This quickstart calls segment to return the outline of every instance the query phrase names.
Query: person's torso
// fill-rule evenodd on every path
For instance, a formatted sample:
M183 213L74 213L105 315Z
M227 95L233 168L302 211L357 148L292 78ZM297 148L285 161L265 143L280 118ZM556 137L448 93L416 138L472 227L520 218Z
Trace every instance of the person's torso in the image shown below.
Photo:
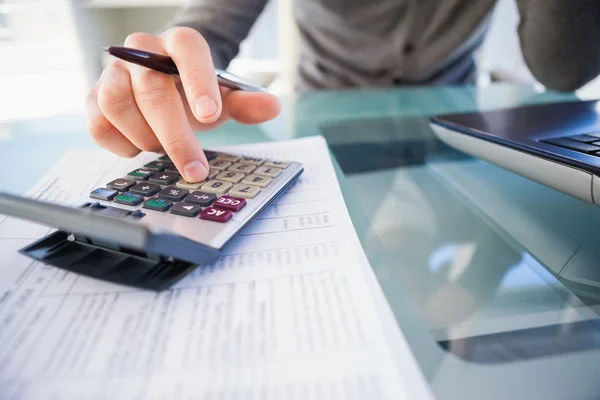
M322 88L376 87L449 83L465 83L473 80L475 73L473 54L483 40L495 0L295 0L294 11L300 34L300 48L297 85L299 90Z

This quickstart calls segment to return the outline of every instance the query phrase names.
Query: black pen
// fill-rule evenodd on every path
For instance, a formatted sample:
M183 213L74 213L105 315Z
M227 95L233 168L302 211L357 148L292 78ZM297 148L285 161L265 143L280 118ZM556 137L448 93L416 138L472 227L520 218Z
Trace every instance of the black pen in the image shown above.
M172 58L164 55L136 49L124 47L118 47L112 46L105 49L111 55L118 58L153 70L172 75L180 75L177 67ZM254 92L267 92L266 89L257 84L220 69L215 69L216 75L219 85L233 89Z

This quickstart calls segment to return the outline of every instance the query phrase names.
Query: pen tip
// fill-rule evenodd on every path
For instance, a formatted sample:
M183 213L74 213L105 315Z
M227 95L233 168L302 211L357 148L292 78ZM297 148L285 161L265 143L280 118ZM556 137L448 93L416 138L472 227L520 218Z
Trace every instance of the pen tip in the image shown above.
M102 49L107 52L110 53L111 49L111 47L109 46L107 47L103 47Z

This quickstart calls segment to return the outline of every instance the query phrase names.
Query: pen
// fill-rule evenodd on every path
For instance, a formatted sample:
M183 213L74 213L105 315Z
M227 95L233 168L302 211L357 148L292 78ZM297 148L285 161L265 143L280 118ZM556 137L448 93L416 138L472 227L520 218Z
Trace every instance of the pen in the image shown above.
M171 57L155 53L126 47L111 46L105 49L111 55L118 58L153 70L172 75L180 75L177 67ZM266 89L257 84L235 75L220 69L215 69L216 75L219 85L233 89L254 92L266 92Z

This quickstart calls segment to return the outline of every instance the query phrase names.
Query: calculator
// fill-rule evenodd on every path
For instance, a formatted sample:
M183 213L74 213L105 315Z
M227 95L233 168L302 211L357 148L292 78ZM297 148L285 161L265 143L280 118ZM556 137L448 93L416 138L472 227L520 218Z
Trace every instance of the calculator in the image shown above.
M289 161L258 158L235 154L205 150L209 165L208 177L204 182L196 183L185 182L168 156L162 156L131 171L125 176L118 176L68 206L2 193L0 195L0 213L36 222L57 230L20 250L22 254L55 267L103 280L143 289L162 290L171 286L196 268L213 264L230 241L279 195L285 191L304 171L301 163Z

